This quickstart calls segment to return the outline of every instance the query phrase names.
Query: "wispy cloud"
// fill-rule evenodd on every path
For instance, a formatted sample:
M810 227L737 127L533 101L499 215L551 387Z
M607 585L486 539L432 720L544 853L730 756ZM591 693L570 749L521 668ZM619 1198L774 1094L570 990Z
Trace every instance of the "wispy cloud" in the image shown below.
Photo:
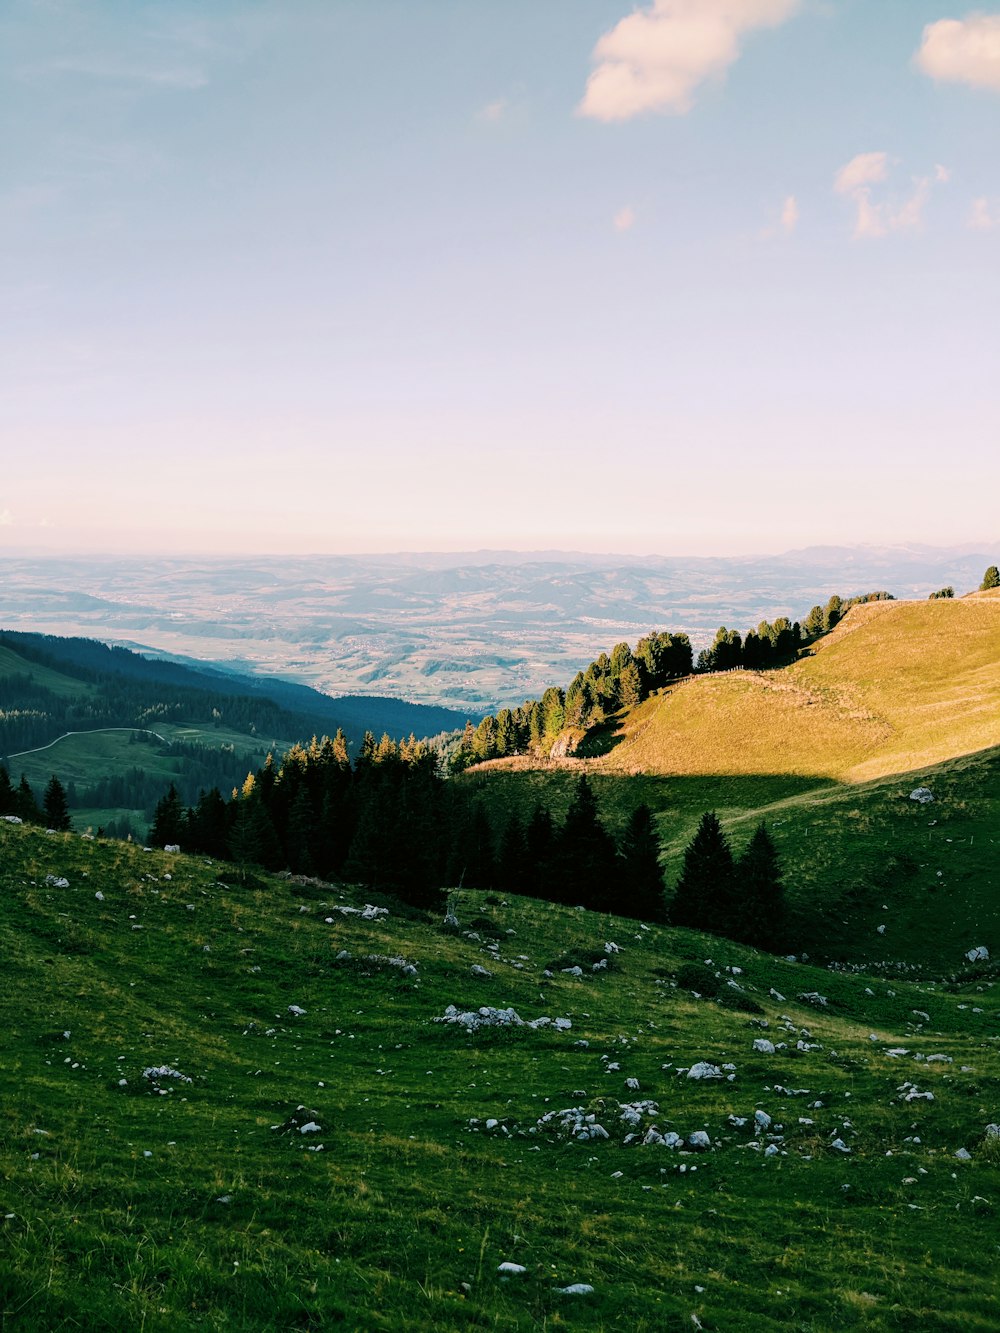
M991 208L989 200L985 197L979 197L974 199L968 222L969 229L987 231L1000 226L1000 212L994 212Z
M870 152L857 155L841 168L836 174L834 187L837 192L843 194L851 194L863 187L884 181L888 171L888 155L884 152Z
M34 80L55 76L75 75L101 82L177 90L197 90L208 85L208 76L200 66L179 64L160 66L135 62L116 62L82 57L61 58L25 67L21 72L22 76Z
M937 163L933 175L912 177L910 190L903 196L897 192L876 198L874 187L884 185L889 180L890 164L886 152L872 152L857 155L837 171L834 180L834 191L852 199L856 208L854 235L858 238L881 238L894 231L911 230L921 227L933 185L948 183L951 173L947 167Z
M487 104L480 109L477 114L478 119L489 122L497 122L503 117L508 108L508 104L506 98L499 98Z
M695 89L709 76L721 76L741 55L741 38L753 29L779 26L799 10L802 0L655 0L648 8L635 10L599 39L592 54L596 67L590 76L577 113L606 122L623 121L648 112L686 113L693 105Z
M800 216L799 206L796 197L791 195L785 199L780 220L782 230L787 236L796 230Z
M918 68L935 80L964 83L972 86L1000 91L1000 14L974 13L962 20L945 19L929 24L924 28L922 43L915 57Z
M14 522L13 514L10 509L5 507L0 512L0 527L8 527L13 526Z
M616 213L613 219L613 226L617 231L622 232L629 230L634 226L636 219L636 214L634 209L630 206L626 205Z

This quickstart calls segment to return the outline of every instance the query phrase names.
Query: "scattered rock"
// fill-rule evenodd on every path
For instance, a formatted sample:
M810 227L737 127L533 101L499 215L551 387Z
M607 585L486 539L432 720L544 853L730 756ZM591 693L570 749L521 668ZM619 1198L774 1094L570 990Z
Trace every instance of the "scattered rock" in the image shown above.
M970 963L989 961L990 956L988 948L983 945L979 945L972 948L966 952L965 957Z
M910 794L909 799L922 804L932 803L935 799L933 793L929 788L922 786L913 790Z

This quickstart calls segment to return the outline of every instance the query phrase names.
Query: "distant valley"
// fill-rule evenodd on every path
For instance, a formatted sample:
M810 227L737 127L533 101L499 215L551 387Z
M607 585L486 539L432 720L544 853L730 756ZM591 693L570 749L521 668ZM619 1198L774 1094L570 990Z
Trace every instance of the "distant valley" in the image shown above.
M92 637L177 659L212 663L235 672L294 680L331 695L373 695L479 711L519 702L572 675L599 652L659 628L687 633L697 649L709 642L720 623L744 629L765 617L798 617L833 592L848 596L884 587L901 597L922 596L948 582L960 593L976 586L993 553L977 548L900 547L816 548L773 556L730 558L636 557L553 552L235 558L229 559L18 556L1 560L0 628Z

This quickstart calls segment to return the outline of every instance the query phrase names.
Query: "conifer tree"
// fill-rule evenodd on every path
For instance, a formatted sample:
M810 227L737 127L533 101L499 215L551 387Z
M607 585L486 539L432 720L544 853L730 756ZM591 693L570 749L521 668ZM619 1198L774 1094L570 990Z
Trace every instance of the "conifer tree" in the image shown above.
M777 849L763 821L757 827L746 849L736 862L735 875L740 904L740 919L737 924L738 938L762 948L774 951L781 946L785 917L785 900Z
M525 832L526 856L526 892L542 898L553 897L552 872L552 860L555 847L555 831L552 818L548 809L538 801L534 808Z
M16 813L16 794L6 766L0 765L0 815Z
M501 836L497 859L497 868L496 881L497 887L507 892L522 893L526 891L527 871L527 847L524 827L515 810L510 816Z
M985 591L1000 587L1000 569L995 565L991 565L986 570L982 582L980 586L980 590Z
M65 790L57 777L53 773L46 787L43 799L43 810L46 826L57 831L69 831L72 827Z
M694 838L685 850L682 871L668 912L671 923L723 934L728 933L736 916L734 864L730 847L714 810L704 814Z
M182 845L185 828L185 814L180 797L175 786L172 782L167 793L157 804L148 837L152 846L162 847L173 844Z
M23 821L31 823L41 823L42 813L26 776L23 773L15 793L15 807L14 811Z
M660 845L652 812L647 805L641 804L633 812L622 839L619 851L619 881L620 885L616 911L646 921L660 921L665 918L664 885L659 859Z
M615 848L613 841L600 820L593 792L585 773L579 778L576 790L557 840L558 863L555 887L561 901L579 904L598 910L613 910L617 907Z

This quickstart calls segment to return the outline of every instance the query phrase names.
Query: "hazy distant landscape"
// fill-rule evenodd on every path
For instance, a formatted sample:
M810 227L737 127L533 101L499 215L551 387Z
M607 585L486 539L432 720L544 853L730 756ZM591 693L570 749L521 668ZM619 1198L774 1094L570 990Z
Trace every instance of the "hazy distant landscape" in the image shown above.
M569 678L598 653L659 628L688 633L697 648L708 643L721 623L744 632L764 617L798 618L835 591L846 597L885 587L898 597L921 596L947 582L960 593L977 586L990 554L975 547L815 547L773 556L710 558L635 557L553 552L196 559L13 557L0 561L0 628L92 637L143 650L222 664L241 672L279 675L331 694L372 694L453 707L511 705Z

